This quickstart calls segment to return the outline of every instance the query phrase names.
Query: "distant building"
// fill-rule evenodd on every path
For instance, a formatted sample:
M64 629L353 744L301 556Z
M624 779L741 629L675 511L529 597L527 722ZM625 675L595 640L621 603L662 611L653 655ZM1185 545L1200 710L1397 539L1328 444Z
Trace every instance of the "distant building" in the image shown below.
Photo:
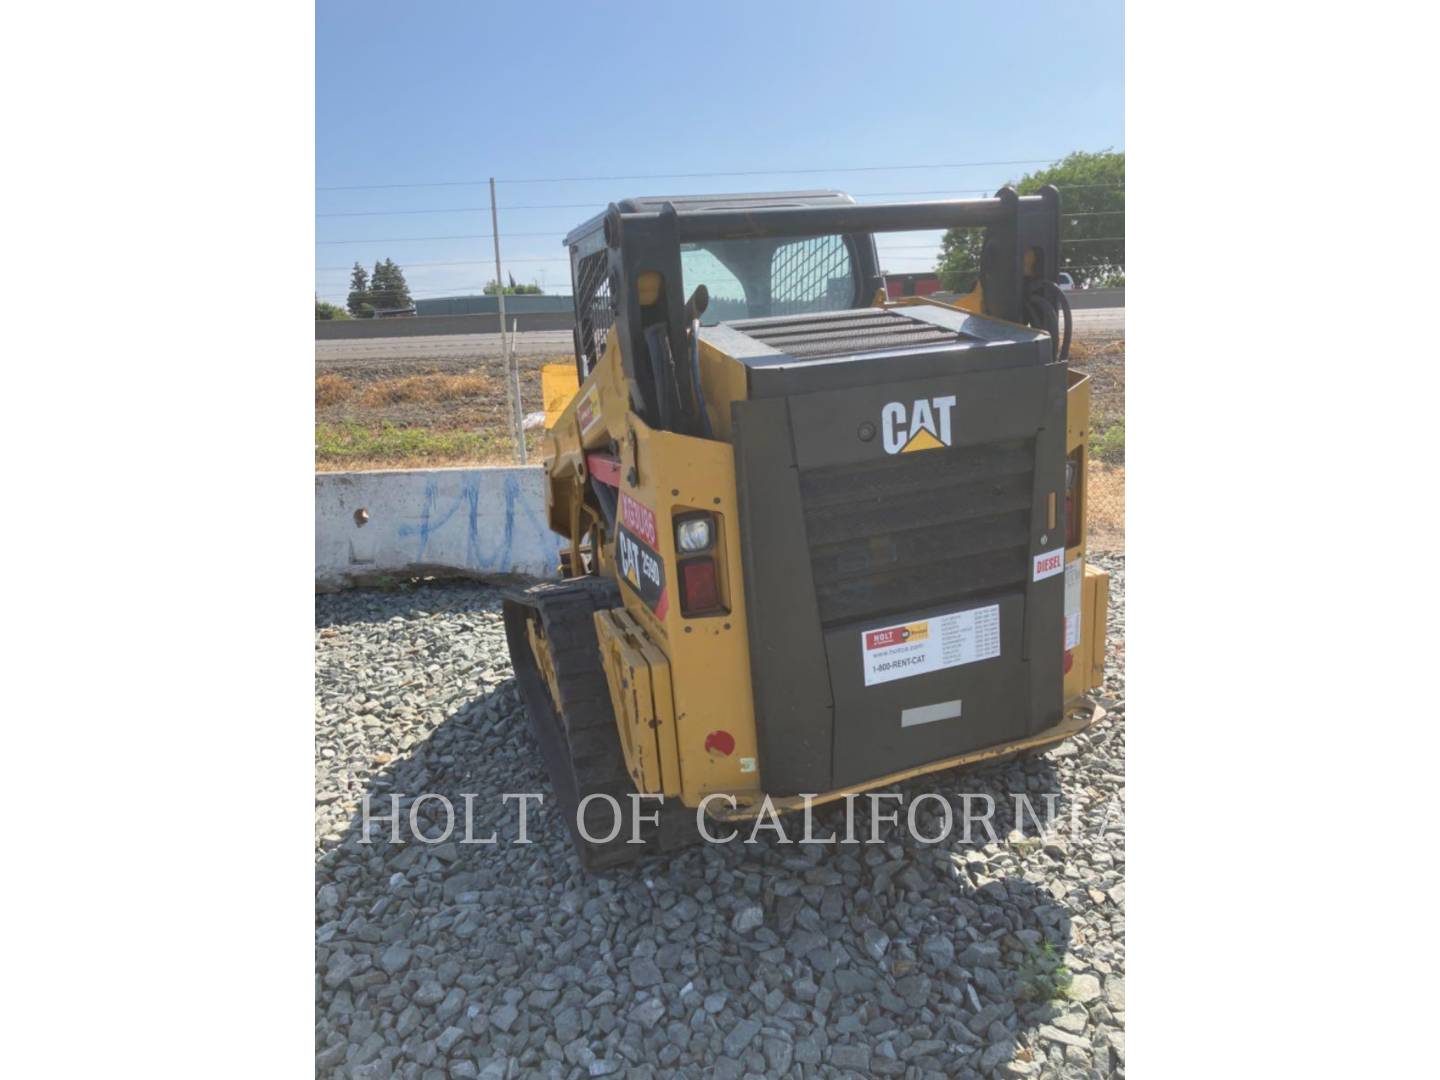
M499 299L496 295L475 295L474 294L416 300L417 314L422 316L445 315L498 315ZM506 316L549 313L573 314L573 304L571 295L525 294L506 294L505 298Z
M389 318L412 317L416 316L417 312L416 306L412 305L407 307L387 308L379 308L374 310L372 314L372 318Z

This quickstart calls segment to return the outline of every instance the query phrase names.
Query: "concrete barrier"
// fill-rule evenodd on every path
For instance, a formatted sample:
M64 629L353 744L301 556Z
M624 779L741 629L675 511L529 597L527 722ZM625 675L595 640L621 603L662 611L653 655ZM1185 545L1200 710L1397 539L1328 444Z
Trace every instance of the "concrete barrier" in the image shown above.
M525 576L539 578L556 578L561 539L547 527L542 468L531 466L316 473L316 588L326 590L343 588L385 576L447 574L481 577Z
M1066 296L1073 310L1104 308L1121 308L1125 307L1124 288L1113 288L1078 290L1068 292Z
M500 329L498 315L483 314L479 315L425 316L379 319L315 320L315 339L322 340L473 334L498 334ZM507 322L518 322L520 331L553 330L570 330L574 324L573 312L528 312L507 316Z

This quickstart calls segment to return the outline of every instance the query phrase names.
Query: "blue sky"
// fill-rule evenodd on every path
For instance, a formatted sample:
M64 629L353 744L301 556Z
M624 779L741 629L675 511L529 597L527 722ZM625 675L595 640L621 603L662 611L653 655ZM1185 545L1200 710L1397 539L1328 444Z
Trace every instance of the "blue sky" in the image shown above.
M568 266L560 243L563 233L612 200L633 195L835 187L868 201L976 196L1039 166L1024 164L955 168L895 168L1058 158L1073 150L1124 149L1122 3L1080 2L1019 6L973 3L881 5L844 0L823 5L737 2L710 8L657 4L642 8L552 0L528 4L433 2L398 7L361 0L318 0L316 72L316 290L321 298L343 303L350 264L391 257L401 265L416 297L478 291L494 272L486 178L497 177L505 271L553 292L569 292ZM882 239L882 263L889 270L923 270L933 264L933 234ZM738 171L757 175L523 182L543 178L624 177Z

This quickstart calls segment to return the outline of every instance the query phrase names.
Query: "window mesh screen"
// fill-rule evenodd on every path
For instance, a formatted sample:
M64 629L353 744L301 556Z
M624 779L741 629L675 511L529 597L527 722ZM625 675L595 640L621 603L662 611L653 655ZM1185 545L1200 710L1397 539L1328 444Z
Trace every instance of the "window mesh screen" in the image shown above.
M785 243L774 251L771 266L771 315L776 316L848 309L854 301L854 274L850 253L844 238L837 234Z
M579 345L582 352L586 372L593 370L604 351L606 337L615 320L615 310L611 292L607 252L603 249L593 254L575 258L572 278L575 282Z

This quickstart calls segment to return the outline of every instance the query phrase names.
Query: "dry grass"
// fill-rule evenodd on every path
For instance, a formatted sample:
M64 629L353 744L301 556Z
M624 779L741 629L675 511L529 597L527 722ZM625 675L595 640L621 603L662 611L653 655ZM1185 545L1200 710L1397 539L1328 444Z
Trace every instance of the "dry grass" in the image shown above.
M377 381L365 386L360 399L361 404L371 409L401 404L451 402L467 398L486 397L502 392L490 375L475 372L460 374L432 373Z
M347 400L354 390L354 385L342 376L329 373L315 377L315 403L318 409L339 404Z
M1125 341L1122 337L1108 340L1076 340L1072 342L1070 361L1073 367L1088 374L1091 380L1091 422L1094 430L1103 431L1118 423L1124 423Z
M1125 350L1125 340L1121 338L1103 340L1074 338L1072 341L1069 355L1070 363L1075 366L1084 367L1091 362L1117 358L1123 361Z

